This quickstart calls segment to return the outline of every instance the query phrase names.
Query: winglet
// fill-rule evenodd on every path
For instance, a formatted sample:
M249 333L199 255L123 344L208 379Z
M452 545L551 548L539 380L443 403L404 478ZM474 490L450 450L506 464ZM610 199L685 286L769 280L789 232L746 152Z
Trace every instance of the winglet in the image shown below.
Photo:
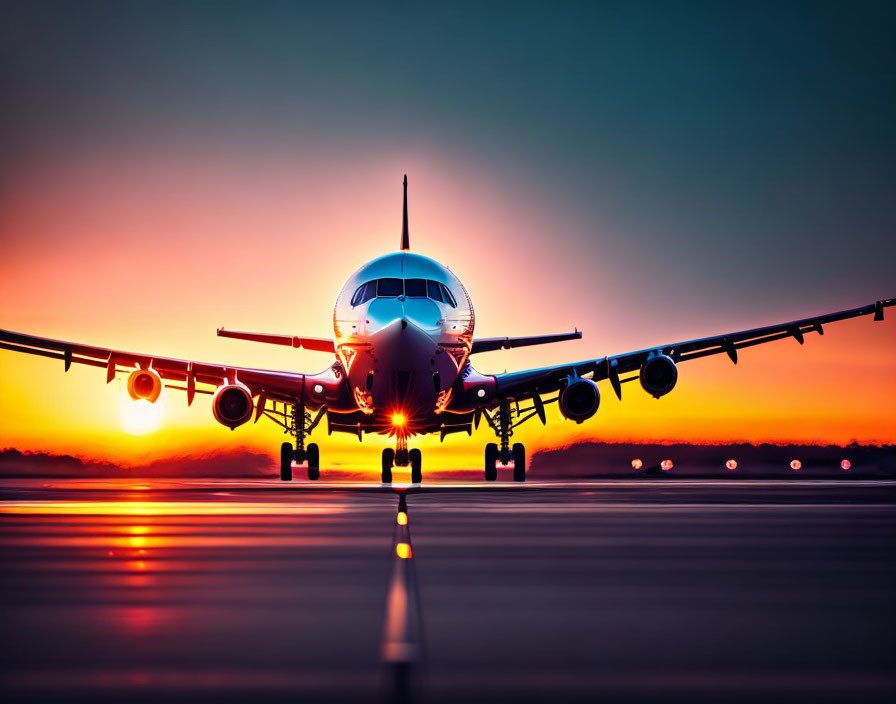
M403 181L403 188L404 192L403 201L403 224L402 228L401 251L409 251L409 238L408 221L407 198L407 177L405 173Z

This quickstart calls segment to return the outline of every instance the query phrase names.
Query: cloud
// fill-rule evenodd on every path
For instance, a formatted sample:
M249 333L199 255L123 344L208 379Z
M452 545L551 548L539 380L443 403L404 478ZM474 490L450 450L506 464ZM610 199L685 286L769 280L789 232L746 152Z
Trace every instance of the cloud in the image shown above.
M619 443L580 442L561 448L535 452L531 458L528 475L531 480L569 478L637 476L630 463L636 458L643 462L643 471L658 471L662 460L671 459L674 465L672 476L842 476L841 461L847 458L851 464L850 475L896 476L896 445L846 445L701 444ZM276 457L244 448L234 450L177 455L143 464L125 466L108 461L42 452L24 452L11 448L0 451L0 477L133 478L229 478L276 479L280 475ZM323 468L323 479L363 481L378 481L378 472ZM478 480L482 476L479 470L423 472L427 480ZM803 467L798 475L788 468L792 459L799 459ZM726 470L724 464L730 458L738 462L736 473ZM395 468L394 479L400 482L408 480L401 468ZM301 479L304 470L297 469L295 477Z
M260 478L277 476L278 472L275 458L266 454L240 448L232 451L204 453L170 457L135 466L124 466L108 461L54 454L45 452L24 452L10 448L0 451L0 476L5 477L174 477Z

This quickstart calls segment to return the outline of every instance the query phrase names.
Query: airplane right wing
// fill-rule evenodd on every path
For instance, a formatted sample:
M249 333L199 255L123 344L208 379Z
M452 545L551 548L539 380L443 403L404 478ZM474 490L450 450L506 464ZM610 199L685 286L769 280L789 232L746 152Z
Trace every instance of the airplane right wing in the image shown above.
M641 378L649 363L660 381L664 375L673 386L677 377L676 365L682 362L724 352L736 365L740 349L790 337L803 345L804 335L815 332L823 335L823 325L860 316L873 315L873 320L882 321L884 308L896 305L896 298L883 300L861 307L753 329L744 330L687 341L659 345L632 352L551 367L495 375L497 397L523 399L565 388L569 379L589 374L594 382L608 378L616 394L621 400L621 384ZM670 390L658 385L654 394L658 397Z
M265 410L265 400L293 403L302 398L307 407L313 409L345 400L346 388L341 370L331 367L318 374L310 375L281 371L246 368L230 365L214 364L125 351L41 337L0 329L0 349L62 360L67 372L73 363L105 369L105 382L110 383L120 373L133 374L137 370L148 371L156 376L168 388L186 391L189 405L196 393L210 394L223 385L239 383L247 388L252 395L259 397L257 419ZM198 387L199 383L213 389Z
M293 347L325 352L335 353L335 346L333 340L321 338L303 337L277 334L234 331L218 328L217 336Z

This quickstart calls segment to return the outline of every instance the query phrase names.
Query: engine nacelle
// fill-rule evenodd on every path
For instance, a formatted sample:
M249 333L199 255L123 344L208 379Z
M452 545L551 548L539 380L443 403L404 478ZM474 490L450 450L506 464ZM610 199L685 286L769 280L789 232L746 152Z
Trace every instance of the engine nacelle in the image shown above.
M134 371L129 375L127 383L127 389L130 396L134 401L142 399L154 403L159 399L163 386L162 379L156 371L151 368L147 369L138 369Z
M646 360L640 369L640 382L643 389L657 399L670 392L676 384L678 375L677 367L673 360L667 355L657 355Z
M215 419L219 422L232 430L238 426L244 424L251 418L254 405L251 393L245 385L238 383L221 385L215 392L212 401L212 408Z
M579 423L590 418L597 412L600 402L600 393L596 384L590 379L577 378L571 381L559 395L559 407L564 417Z

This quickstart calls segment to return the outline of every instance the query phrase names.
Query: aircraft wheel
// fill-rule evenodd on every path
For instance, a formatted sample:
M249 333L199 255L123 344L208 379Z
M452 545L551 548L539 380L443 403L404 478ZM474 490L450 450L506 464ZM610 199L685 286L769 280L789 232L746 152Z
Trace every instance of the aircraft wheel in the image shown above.
M280 475L281 481L291 481L293 477L292 472L293 448L289 442L284 442L281 446L281 452Z
M314 481L319 479L320 475L320 468L319 449L318 445L314 443L310 443L307 447L306 451L308 479Z
M422 452L416 448L409 451L409 458L411 466L411 483L422 483Z
M526 463L525 448L523 444L519 443L515 443L512 448L512 452L514 465L513 474L513 480L516 482L525 482Z
M498 449L496 443L488 443L485 447L485 481L495 481L497 478L497 469L496 465L497 461Z
M389 484L392 482L392 467L394 463L395 455L394 449L390 448L385 448L382 453L382 483Z

